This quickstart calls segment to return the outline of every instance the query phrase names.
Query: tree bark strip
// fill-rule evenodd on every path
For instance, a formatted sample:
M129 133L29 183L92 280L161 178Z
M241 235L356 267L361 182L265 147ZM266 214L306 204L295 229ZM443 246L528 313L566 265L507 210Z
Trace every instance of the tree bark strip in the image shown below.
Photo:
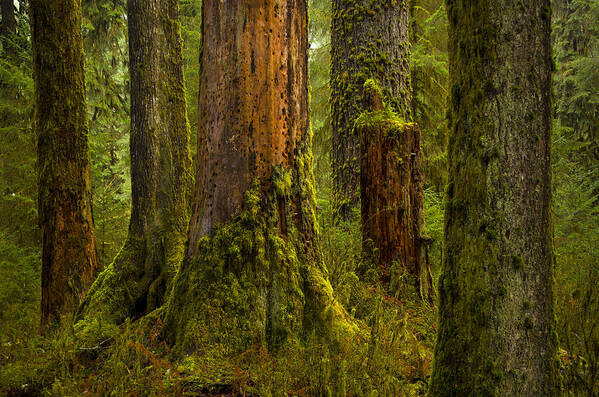
M189 256L193 258L198 240L219 224L229 221L240 212L246 193L256 178L264 183L263 191L268 193L273 167L281 166L287 169L294 163L296 152L308 129L307 104L306 34L302 0L280 3L271 1L239 2L233 4L207 1L204 6L204 42L202 60L198 145L199 161L189 244Z
M16 33L17 24L14 4L13 0L1 0L0 8L2 19L0 34L3 40L8 35Z

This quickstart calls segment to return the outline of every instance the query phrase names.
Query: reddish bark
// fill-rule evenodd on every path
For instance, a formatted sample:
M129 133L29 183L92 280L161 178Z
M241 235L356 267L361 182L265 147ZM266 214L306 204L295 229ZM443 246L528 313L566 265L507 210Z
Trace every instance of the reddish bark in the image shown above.
M361 209L364 252L368 253L375 249L377 253L373 259L381 266L383 282L395 284L396 280L391 275L392 266L397 262L414 283L423 297L431 298L431 280L427 256L428 242L421 236L423 224L423 197L424 177L420 144L420 131L414 123L404 123L389 112L388 117L376 118L376 121L366 122L358 127L361 152L360 162L361 172ZM378 93L365 89L364 100L364 107L372 116L376 112L384 112L382 99ZM394 290L397 285L390 285Z
M198 163L193 212L190 228L188 256L194 257L197 241L219 224L229 220L240 212L244 199L254 180L259 179L266 195L272 171L275 166L291 167L295 160L296 149L307 133L307 49L305 0L262 0L234 2L205 1L203 34L205 39L202 55L201 90L199 101Z

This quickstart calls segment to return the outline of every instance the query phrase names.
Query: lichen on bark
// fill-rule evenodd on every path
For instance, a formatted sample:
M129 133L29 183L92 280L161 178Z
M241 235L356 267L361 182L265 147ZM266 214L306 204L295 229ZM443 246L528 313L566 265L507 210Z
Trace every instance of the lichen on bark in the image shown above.
M554 327L553 296L553 255L551 209L551 64L549 0L536 0L525 3L497 0L484 3L459 0L449 0L447 4L449 23L451 101L448 115L451 135L449 146L449 180L445 197L445 230L442 272L439 281L439 328L429 395L437 397L458 395L521 396L552 396L558 394L557 340Z

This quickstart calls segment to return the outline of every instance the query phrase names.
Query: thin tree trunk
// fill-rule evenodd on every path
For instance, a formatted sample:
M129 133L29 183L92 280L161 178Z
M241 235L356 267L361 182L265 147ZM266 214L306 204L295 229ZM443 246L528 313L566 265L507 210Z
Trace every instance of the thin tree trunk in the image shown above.
M42 330L57 320L60 315L70 313L76 308L95 276L96 264L96 251L93 226L87 125L81 25L81 10L78 2L62 0L32 0L30 4L32 28L33 58L33 72L35 87L35 126L38 138L39 201L39 220L42 236L42 287L41 322Z
M353 218L353 212L359 210L360 156L360 138L354 128L354 122L361 112L362 87L367 79L372 78L378 81L385 95L400 117L407 118L410 113L411 90L409 76L409 58L408 19L407 3L403 1L379 0L359 0L350 2L343 0L332 0L331 45L331 98L332 136L333 206L338 219L347 220Z
M197 179L190 227L187 258L176 280L166 311L167 336L179 353L197 350L228 354L243 351L253 344L266 345L273 348L289 340L298 338L305 327L330 334L354 329L347 314L334 299L317 244L310 133L308 127L307 50L307 5L305 0L263 0L255 2L223 2L219 0L204 0L203 5L203 43L201 61ZM322 326L325 316L331 324L330 328Z
M452 135L449 148L449 182L446 195L445 236L442 274L439 281L440 315L437 345L429 395L437 397L463 395L516 396L552 396L557 394L557 366L553 303L553 268L551 202L551 69L550 26L551 12L549 0L533 0L523 3L501 0L482 2L455 0L448 1L451 96L449 119Z
M122 322L126 317L143 315L161 305L172 280L182 261L189 219L187 197L191 184L189 137L183 76L182 49L177 0L128 0L128 7L131 89L131 136L130 140L132 197L132 210L127 241L115 260L98 278L78 316L96 323L107 320L112 324Z

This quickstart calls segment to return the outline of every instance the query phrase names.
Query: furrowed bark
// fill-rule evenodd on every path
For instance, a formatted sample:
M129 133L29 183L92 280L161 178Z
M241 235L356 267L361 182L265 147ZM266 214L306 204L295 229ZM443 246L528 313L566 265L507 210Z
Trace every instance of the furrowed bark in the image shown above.
M33 74L35 86L35 127L38 139L38 151L39 221L42 237L42 281L41 330L45 330L63 314L67 315L75 310L94 278L97 265L93 226L88 140L81 26L81 12L79 2L64 0L32 0L30 4L32 28L33 58Z
M297 340L306 329L330 336L354 331L355 327L344 310L334 299L318 245L312 173L311 138L308 126L307 53L307 5L305 0L263 0L255 2L224 2L217 0L204 0L203 5L203 43L201 61L197 180L195 189L187 257L175 281L173 290L165 309L166 336L179 354L199 351L204 355L230 356L257 345L275 348L291 340Z
M394 294L410 285L425 299L432 301L432 286L427 253L428 246L425 238L421 236L423 224L423 196L424 176L420 146L420 132L417 126L398 117L394 111L383 103L383 93L373 80L368 80L364 86L363 101L364 112L356 119L355 128L360 137L361 205L363 251L380 270L382 280ZM407 283L399 283L403 278L407 275Z
M127 241L115 260L99 277L79 313L82 328L91 323L118 324L128 317L138 317L160 306L183 257L189 219L187 197L191 182L188 127L183 77L182 47L178 17L178 1L143 0L128 0L131 91L131 136L130 140L132 195L132 210Z
M333 204L337 219L348 220L353 218L353 212L359 210L360 194L359 190L360 178L359 167L360 151L359 144L360 138L354 128L354 122L363 110L361 106L362 88L366 80L372 78L378 81L385 95L400 117L406 119L410 113L411 90L409 76L409 63L408 10L406 1L384 0L359 0L350 2L343 0L332 0L331 43L331 95L332 141L333 148L331 154L333 177Z
M447 2L449 22L451 100L449 118L451 137L449 147L449 182L446 194L445 237L442 274L439 281L440 313L438 336L429 395L436 397L462 395L514 396L557 396L558 364L556 357L557 338L554 327L552 276L553 264L551 206L551 94L550 1L532 0L522 3L500 0L481 2L453 0Z

